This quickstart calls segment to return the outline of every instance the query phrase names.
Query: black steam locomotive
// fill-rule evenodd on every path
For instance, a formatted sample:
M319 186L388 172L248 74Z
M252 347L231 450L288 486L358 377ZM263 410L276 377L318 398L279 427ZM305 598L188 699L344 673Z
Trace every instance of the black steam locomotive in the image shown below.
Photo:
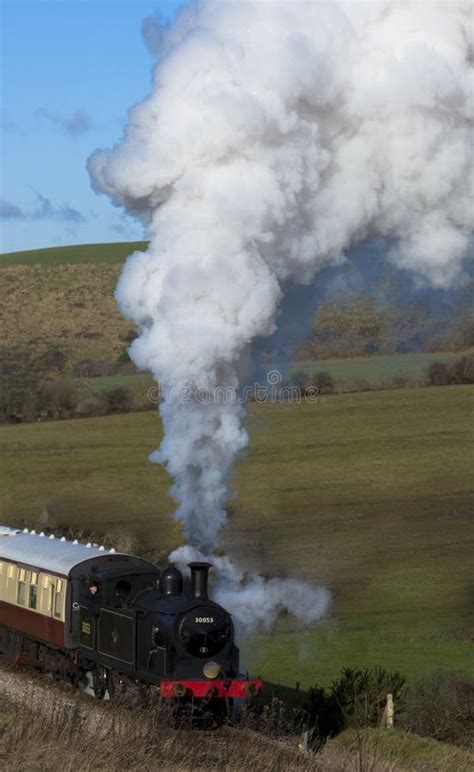
M194 715L224 715L234 698L255 696L261 692L261 680L239 676L239 651L235 645L232 619L228 612L208 597L208 563L189 563L190 577L185 578L176 567L169 565L163 571L147 560L89 544L85 545L31 532L0 526L0 654L77 683L91 674L95 696L102 698L108 693L111 699L131 687L151 691L163 699L171 699L193 707Z

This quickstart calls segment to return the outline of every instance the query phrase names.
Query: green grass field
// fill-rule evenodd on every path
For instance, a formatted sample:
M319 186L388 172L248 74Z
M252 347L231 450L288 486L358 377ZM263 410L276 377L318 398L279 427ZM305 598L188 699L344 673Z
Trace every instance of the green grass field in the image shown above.
M409 380L417 380L429 364L434 361L450 362L459 357L459 353L447 352L417 352L388 355L376 355L368 357L353 357L341 359L331 359L297 362L291 366L290 371L304 370L310 373L321 371L326 371L330 373L336 382L343 384L349 382L365 381L374 384L398 378L405 378ZM268 368L274 368L275 364Z
M445 388L411 389L330 396L313 403L251 405L247 422L251 437L250 450L237 464L230 518L223 532L223 547L246 567L275 575L301 577L330 586L334 598L330 618L306 631L290 616L281 619L273 636L259 636L243 644L243 664L270 681L288 686L330 682L343 666L379 666L399 670L410 677L441 668L457 669L474 674L472 597L473 547L470 428L472 387L454 386ZM168 495L169 480L164 470L147 462L147 455L161 440L161 423L153 412L93 419L0 427L0 522L22 525L24 519L38 521L46 508L52 522L138 535L153 548L166 550L180 543L179 528L172 521L173 504Z
M47 265L45 266L84 263L123 263L128 255L137 250L145 250L147 244L145 240L135 242L114 242L110 243L75 245L14 252L0 254L0 268L21 265L31 266L36 265Z
M376 355L369 357L358 357L336 360L322 360L318 362L304 362L304 367L300 368L300 364L276 363L266 366L268 370L280 369L283 377L291 381L291 373L303 368L310 374L323 370L328 371L334 379L336 390L342 392L395 387L395 378L405 378L416 383L422 381L429 364L435 361L450 362L460 357L459 353L449 352L431 353L421 352L412 354ZM135 402L138 406L147 402L147 395L154 382L152 376L144 373L138 373L88 378L88 383L92 391L97 392L118 386L127 386L131 391ZM260 384L265 385L265 376L259 376Z

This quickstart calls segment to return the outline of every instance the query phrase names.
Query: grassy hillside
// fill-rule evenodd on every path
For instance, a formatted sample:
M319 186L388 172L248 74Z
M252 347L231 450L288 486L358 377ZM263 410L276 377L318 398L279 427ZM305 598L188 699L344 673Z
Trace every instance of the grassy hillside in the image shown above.
M114 292L123 262L134 250L146 248L146 242L120 243L80 245L3 254L0 259L0 340L13 351L23 350L33 361L45 355L61 352L66 360L65 376L69 377L75 364L84 359L104 361L114 366L133 336L133 325L119 314L115 305ZM423 373L427 365L435 359L452 360L457 354L418 353L387 356L359 357L337 360L323 360L319 362L271 362L269 369L280 368L284 376L294 370L327 370L332 375L339 391L382 386L399 378L414 383ZM127 382L139 402L144 396L144 378L138 375L136 380L127 375ZM105 380L99 379L91 383L92 390L97 391L104 387ZM115 380L108 375L107 387L122 383L123 374Z
M466 750L459 748L408 732L391 729L380 730L371 729L360 732L353 730L347 730L335 738L329 745L333 749L337 747L346 749L354 753L369 753L374 760L379 762L386 761L396 765L396 769L426 769L435 772L469 772L474 768L474 754Z
M12 348L27 350L37 356L48 351L60 350L66 355L68 364L86 358L114 360L126 346L123 339L131 328L131 324L121 317L116 309L113 294L120 271L120 265L94 264L66 264L58 265L11 266L0 271L0 301L2 312L0 319L0 338Z
M147 242L126 242L121 243L78 245L2 254L0 258L0 339L12 349L21 349L39 356L48 351L59 350L66 355L68 368L81 359L102 359L113 362L126 347L126 339L132 326L117 311L113 295L122 265L129 254L138 249L145 249Z
M69 264L112 263L123 263L128 255L137 250L145 250L147 244L145 240L135 242L124 242L95 244L75 245L14 252L0 254L0 268L22 265L32 266L34 265L53 266Z
M271 681L291 686L296 682L328 684L343 666L383 666L409 675L448 667L474 673L471 648L474 631L472 612L472 521L470 424L471 386L441 389L412 389L326 397L314 404L252 405L249 412L250 449L238 463L233 483L236 494L222 544L248 568L279 575L291 575L327 584L334 594L330 619L305 631L289 616L281 620L275 635L257 637L244 645L244 665ZM20 525L24 519L38 519L46 508L52 522L137 534L156 548L168 549L181 541L178 527L171 521L173 503L168 496L169 479L162 468L148 464L147 455L161 440L161 423L154 413L144 413L95 419L0 427L0 521Z

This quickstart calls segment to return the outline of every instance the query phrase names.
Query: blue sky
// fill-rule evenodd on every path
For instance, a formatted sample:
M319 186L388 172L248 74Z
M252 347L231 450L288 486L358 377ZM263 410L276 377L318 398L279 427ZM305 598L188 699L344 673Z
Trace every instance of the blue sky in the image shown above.
M182 0L100 0L1 0L1 133L0 252L68 244L130 240L143 237L141 226L92 190L85 166L89 154L98 147L109 147L120 139L129 106L143 99L149 92L153 60L140 33L143 20L159 11L166 22L172 20L178 7L186 3Z

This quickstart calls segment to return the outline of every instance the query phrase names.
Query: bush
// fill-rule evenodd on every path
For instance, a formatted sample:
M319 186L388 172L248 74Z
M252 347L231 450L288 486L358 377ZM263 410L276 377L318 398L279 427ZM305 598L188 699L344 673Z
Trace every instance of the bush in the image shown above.
M301 395L304 395L305 392L310 383L310 377L306 371L302 370L298 370L290 374L288 380L288 384L295 386L299 389Z
M427 369L427 380L429 385L434 386L447 386L450 382L450 375L448 366L444 362L436 361L430 364Z
M256 732L267 737L280 738L284 737L288 738L301 732L300 714L296 708L292 708L284 701L276 697L264 701L260 700L250 701L243 705L239 715L239 728Z
M309 689L304 708L304 721L313 732L313 745L316 746L329 737L337 734L344 729L351 727L379 726L385 708L387 694L393 694L394 700L398 702L403 692L405 680L398 672L390 673L382 669L368 670L355 670L346 668L342 672L341 678L333 683L329 691L317 685Z
M42 383L39 387L35 407L39 416L55 419L63 418L71 414L76 406L78 395L77 391L74 385L65 381L50 381Z
M115 363L104 360L97 360L88 359L77 362L73 367L73 376L80 378L87 378L107 376L115 374Z
M45 352L38 357L35 363L35 369L39 372L45 373L50 372L55 372L59 373L63 371L66 365L67 358L64 352L58 349L52 349Z
M340 680L332 685L332 692L339 707L346 726L357 726L376 725L380 723L385 706L388 693L392 693L395 701L399 699L406 681L398 672L390 673L378 668L374 670L359 670L345 669Z
M320 371L315 374L311 379L312 386L317 388L319 394L330 394L334 392L335 388L335 383L333 378L328 371Z
M449 375L450 383L457 384L469 384L474 382L474 355L467 355L459 358L452 363L449 368Z
M474 384L474 355L472 354L463 357L464 361L464 383L469 384Z
M335 699L334 694L317 685L310 688L306 697L303 709L304 723L307 725L311 732L313 747L317 747L323 743L328 738L336 735L344 729L344 722L341 710Z
M30 352L1 347L0 352L0 420L17 423L23 420L23 416L25 400L36 391L37 384Z
M438 386L444 386L450 384L470 384L474 383L474 355L470 354L461 357L453 361L448 365L443 362L437 361L430 364L427 370L427 380L429 385Z
M118 356L117 361L119 363L130 363L131 361L127 348Z
M106 408L106 413L124 413L129 411L133 404L132 396L129 388L125 386L119 386L103 391L101 397Z
M469 314L457 320L454 333L456 346L461 349L465 349L474 346L474 314Z
M470 748L474 748L474 680L449 673L437 673L421 679L407 692L404 723L407 729L417 734L430 737L440 741Z
M99 416L104 415L107 411L105 401L99 397L94 395L90 395L79 400L75 408L76 413L83 416Z

